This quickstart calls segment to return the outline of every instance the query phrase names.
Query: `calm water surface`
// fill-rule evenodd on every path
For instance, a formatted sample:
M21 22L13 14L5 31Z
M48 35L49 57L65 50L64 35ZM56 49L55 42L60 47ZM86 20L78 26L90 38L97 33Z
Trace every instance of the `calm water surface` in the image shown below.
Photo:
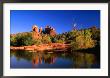
M21 51L11 51L11 55L10 58L11 56L10 64L11 68L100 68L100 59L99 55L101 54L94 54L90 52L91 53L87 52L55 52L57 53L53 52L45 52L47 53L41 52L37 52Z

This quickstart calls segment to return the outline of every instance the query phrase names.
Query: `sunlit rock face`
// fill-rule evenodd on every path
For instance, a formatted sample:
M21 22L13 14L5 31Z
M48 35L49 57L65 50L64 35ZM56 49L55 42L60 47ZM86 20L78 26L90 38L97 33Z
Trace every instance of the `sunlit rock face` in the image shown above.
M55 36L56 34L56 33L55 29L49 26L46 26L45 29L45 33L51 35L51 36Z
M40 39L41 38L41 34L40 34L38 26L34 25L33 24L32 30L33 34L32 32L33 39Z
M56 35L56 31L52 29L50 32L51 37L52 36L55 36Z
M33 39L41 39L42 38L41 34L43 33L44 34L49 34L51 36L55 36L56 34L56 33L55 29L49 26L46 26L44 30L44 32L41 26L39 29L37 25L33 25L32 28L33 35Z
M42 34L47 34L51 36L55 36L56 34L56 32L54 28L49 26L47 26L43 29L41 26L39 29L37 25L33 25L32 28L32 38L35 39L42 39ZM21 32L23 33L11 34L10 33L10 37L13 37L17 35L18 34L27 34L29 32Z
M41 34L43 29L41 28L43 27L40 27L39 32Z

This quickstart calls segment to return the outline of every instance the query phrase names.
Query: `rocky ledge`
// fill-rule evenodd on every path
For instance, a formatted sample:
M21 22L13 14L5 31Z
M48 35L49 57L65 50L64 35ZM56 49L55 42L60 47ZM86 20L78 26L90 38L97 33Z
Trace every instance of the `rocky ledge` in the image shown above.
M13 50L28 50L35 51L39 51L52 50L62 50L66 49L70 47L70 44L66 44L58 43L52 43L48 44L43 44L36 46L37 45L27 46L19 46L21 47L11 46L10 49Z

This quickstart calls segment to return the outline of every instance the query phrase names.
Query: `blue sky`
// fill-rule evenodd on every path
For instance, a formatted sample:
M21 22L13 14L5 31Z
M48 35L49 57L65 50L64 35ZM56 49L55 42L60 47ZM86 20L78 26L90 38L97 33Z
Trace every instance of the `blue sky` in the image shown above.
M11 10L10 13L10 20L11 20L10 22L11 34L14 33L24 32L28 32L32 30L32 26L35 25L37 25L40 29L40 27L45 28L46 25L49 25L56 29L57 34L58 33L62 33L64 32L71 31L72 29L74 24L76 24L76 26L78 29L87 28L94 26L98 27L99 29L100 25L100 11L98 10Z

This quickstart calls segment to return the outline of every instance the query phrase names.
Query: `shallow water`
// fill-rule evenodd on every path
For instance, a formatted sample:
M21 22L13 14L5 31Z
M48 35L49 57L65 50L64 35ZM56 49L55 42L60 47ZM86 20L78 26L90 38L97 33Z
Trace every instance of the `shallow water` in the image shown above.
M90 52L91 53L87 52L68 52L70 51L64 52L45 52L47 53L43 52L37 52L21 51L11 51L10 60L10 67L13 68L100 68L100 59L99 55L101 54L94 54Z

